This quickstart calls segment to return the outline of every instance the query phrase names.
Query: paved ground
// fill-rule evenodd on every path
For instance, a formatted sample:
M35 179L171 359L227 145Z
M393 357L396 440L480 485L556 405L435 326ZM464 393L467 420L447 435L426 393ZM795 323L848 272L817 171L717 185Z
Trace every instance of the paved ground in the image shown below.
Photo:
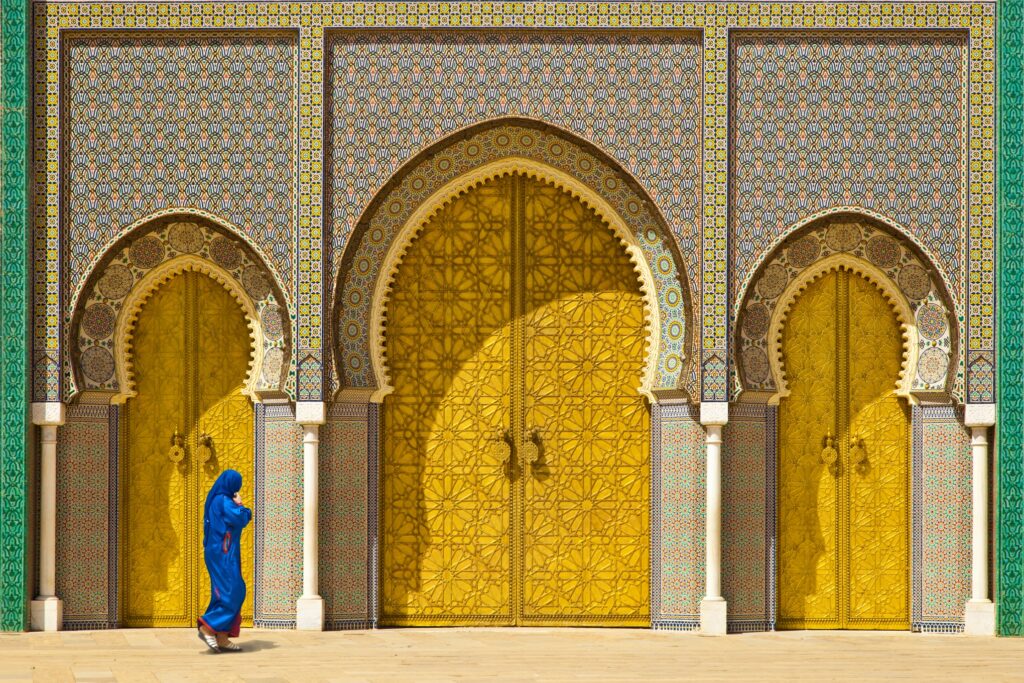
M690 633L599 629L407 629L322 633L247 630L239 641L248 651L237 654L209 654L191 630L130 630L0 635L0 681L257 681L265 683L281 681L412 681L430 683L437 681L675 681L679 680L784 681L1024 681L1024 639L843 632L794 632L705 637Z

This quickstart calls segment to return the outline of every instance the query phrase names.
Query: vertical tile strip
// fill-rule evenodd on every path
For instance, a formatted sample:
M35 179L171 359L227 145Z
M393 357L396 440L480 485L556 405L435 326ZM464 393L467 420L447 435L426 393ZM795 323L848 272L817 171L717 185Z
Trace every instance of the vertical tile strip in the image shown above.
M264 523L263 519L265 480L265 413L266 409L264 403L256 403L254 407L254 424L253 429L255 452L255 495L254 508L256 512L254 523L255 549L254 603L254 626L260 626L264 618L264 592L263 588L264 574Z
M911 588L911 631L920 632L923 611L922 580L921 564L923 555L922 540L922 531L923 447L923 415L921 406L912 406L912 463L911 467L912 487L911 515L912 523Z
M777 406L772 405L766 408L766 455L765 459L766 473L766 524L767 544L766 573L767 598L766 612L768 620L768 630L775 631L777 603L776 597L777 593L776 579L777 575L777 414Z
M661 529L662 521L662 506L661 502L662 482L661 466L662 456L662 405L657 403L652 406L650 423L651 427L650 458L650 484L651 488L650 499L650 560L651 572L650 595L651 605L650 610L652 628L656 628L659 621L662 617L661 583L662 579L662 555L661 551L662 539Z
M377 628L379 613L379 598L378 594L379 580L379 487L380 403L371 403L368 407L368 423L367 434L368 438L367 517L368 541L368 588L367 595L369 596L368 615L371 628Z
M1021 152L1024 145L1024 0L1003 0L998 4L999 86L999 173L998 240L999 306L999 415L996 441L998 466L996 540L997 551L996 592L998 630L1003 635L1024 635L1024 509L1021 504L1024 493L1024 344L1024 292L1021 285L1024 273L1024 159Z
M119 628L119 616L118 611L119 599L118 573L119 561L119 459L120 427L119 418L120 407L112 404L109 408L108 419L108 454L109 459L108 480L108 611L108 628Z
M2 103L2 136L0 140L2 171L2 244L0 254L0 328L0 355L4 359L0 371L0 630L11 631L23 630L27 624L27 456L27 329L27 170L27 86L28 2L24 0L1 0L2 13L2 70L0 76Z

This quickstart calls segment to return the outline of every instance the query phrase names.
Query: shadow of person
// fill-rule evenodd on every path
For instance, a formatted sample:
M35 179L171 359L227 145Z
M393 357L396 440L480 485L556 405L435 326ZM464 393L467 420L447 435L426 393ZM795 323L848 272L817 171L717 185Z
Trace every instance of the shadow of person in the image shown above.
M253 652L278 648L279 644L273 641L267 640L250 640L241 638L238 643L242 650L242 652Z

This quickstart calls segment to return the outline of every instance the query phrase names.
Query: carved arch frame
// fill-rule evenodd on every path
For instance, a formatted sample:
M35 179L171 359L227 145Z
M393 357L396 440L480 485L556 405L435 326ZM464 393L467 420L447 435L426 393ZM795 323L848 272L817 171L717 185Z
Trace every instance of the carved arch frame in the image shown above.
M200 272L219 283L241 307L249 329L250 361L243 392L256 402L268 395L290 395L294 390L291 319L287 310L284 291L271 268L250 245L232 231L199 214L175 212L141 223L111 246L96 263L78 291L69 326L68 397L87 394L120 404L135 395L132 371L132 339L137 319L146 301L165 283L184 271ZM90 355L101 360L99 373L89 371Z
M380 399L386 393L387 375L381 349L382 303L404 248L393 248L410 229L415 212L420 222L411 232L416 233L432 212L451 199L444 194L505 173L521 172L563 188L597 213L618 234L640 275L650 275L645 284L653 323L658 326L648 332L649 353L644 390L658 396L696 396L697 378L695 360L699 358L693 323L695 316L691 288L675 236L646 192L612 157L571 133L542 122L517 117L498 119L475 124L435 143L408 162L385 184L368 206L346 242L334 286L332 324L334 359L333 390L339 394Z
M904 335L904 358L897 392L915 402L922 398L942 403L963 396L964 365L957 348L963 332L956 313L961 309L951 296L943 274L915 242L889 223L870 215L839 210L798 223L764 258L742 295L734 303L734 359L736 394L750 393L754 400L779 401L787 392L781 354L781 333L788 312L797 297L809 284L829 271L842 268L862 275L880 289L898 316Z
M568 174L536 160L513 156L488 163L450 181L435 192L415 210L402 227L389 248L373 296L370 331L371 357L377 387L369 399L378 403L392 391L385 349L386 308L394 282L404 256L412 242L433 217L459 196L490 180L505 176L518 174L544 182L568 193L596 213L613 232L626 252L637 276L643 301L646 333L644 370L638 391L654 402L654 382L660 338L660 312L655 296L655 285L651 270L634 235L627 228L625 222L615 209L596 192Z
M845 270L862 276L878 288L895 314L903 334L901 367L896 389L896 395L913 400L912 387L914 374L909 370L915 367L917 360L918 331L914 316L909 304L894 282L879 269L868 262L848 254L834 254L814 263L802 272L787 287L781 295L772 316L768 332L768 356L771 371L777 391L769 400L769 404L776 404L789 394L785 373L782 344L782 333L792 307L810 285L831 272Z

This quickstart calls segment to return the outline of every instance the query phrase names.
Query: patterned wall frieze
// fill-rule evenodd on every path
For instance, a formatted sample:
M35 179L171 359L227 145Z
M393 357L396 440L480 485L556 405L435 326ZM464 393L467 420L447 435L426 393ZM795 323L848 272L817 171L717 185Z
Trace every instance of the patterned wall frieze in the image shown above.
M999 375L997 480L996 489L999 493L996 512L996 578L994 594L999 632L1004 635L1024 635L1024 508L1019 501L1024 500L1024 0L1001 0L998 6L1000 75L999 90L999 263Z
M193 215L172 214L140 225L110 249L82 286L78 298L71 303L66 328L71 338L69 366L65 372L65 396L70 397L81 391L99 391L126 396L132 394L131 377L130 338L135 317L148 296L166 280L187 269L203 272L218 280L243 304L256 345L246 387L254 392L281 392L294 394L295 373L292 364L292 320L281 284L252 248L234 233Z
M557 184L570 193L592 192L597 199L586 202L600 214L597 198L623 219L628 236L619 235L636 246L650 274L653 299L649 307L657 328L652 386L694 391L695 374L685 374L686 360L696 352L686 344L691 326L688 320L689 287L671 236L648 200L601 154L548 127L520 120L478 127L431 151L415 162L378 197L354 238L341 269L336 306L339 368L344 387L373 387L381 381L382 350L373 346L377 336L374 316L382 310L381 290L394 274L388 268L399 263L389 255L404 248L408 230L421 227L415 216L428 201L449 199L438 193L463 177L478 182L488 178L472 175L480 169L501 173L517 170Z
M27 469L29 454L27 440L27 342L26 315L29 287L28 262L27 159L27 122L29 102L28 50L29 40L28 4L27 0L1 0L0 5L0 100L2 107L0 122L0 355L3 359L0 369L0 550L0 631L24 630L27 620L28 515L27 496Z
M885 285L908 307L913 319L913 327L906 362L913 364L909 369L910 381L902 385L909 391L930 393L945 392L962 401L964 394L964 364L958 341L962 338L962 318L955 313L963 308L959 301L951 300L940 274L925 260L919 248L901 234L863 216L852 214L838 214L820 220L792 235L769 256L753 278L744 298L736 302L736 391L779 392L774 355L777 351L772 326L785 311L779 309L796 285L823 263L831 262L837 257L853 257L850 262L873 266L886 281L878 284Z

